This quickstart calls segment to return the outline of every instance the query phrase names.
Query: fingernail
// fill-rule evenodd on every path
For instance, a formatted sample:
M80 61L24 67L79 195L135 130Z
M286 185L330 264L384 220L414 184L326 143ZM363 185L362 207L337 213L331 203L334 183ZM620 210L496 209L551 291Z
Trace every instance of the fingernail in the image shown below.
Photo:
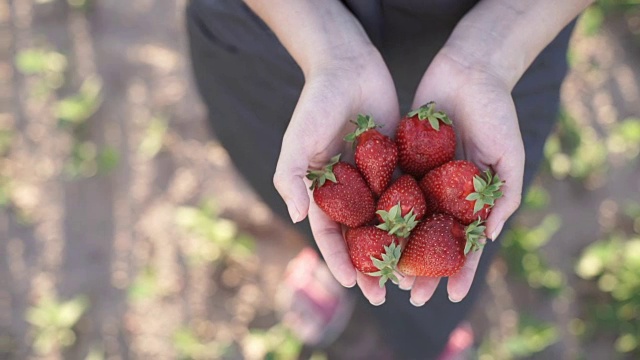
M406 287L406 288L401 285L397 286L402 290L403 290L407 291L412 289L412 286Z
M453 299L450 294L448 297L451 302L453 303L457 303L461 301L461 299L459 300Z
M300 214L295 205L296 204L291 203L287 203L288 211L290 215L292 222L295 223L299 222L299 220Z
M375 306L379 306L385 303L386 299L387 298L383 298L379 303L375 303L370 301L371 305Z
M500 234L504 225L504 222L500 222L496 227L491 236L491 240L494 241L495 241Z
M411 298L410 297L410 302L413 306L417 307L421 307L427 302L417 303Z
M343 284L344 287L349 288L353 288L356 284L357 282L352 283L354 284L349 285Z

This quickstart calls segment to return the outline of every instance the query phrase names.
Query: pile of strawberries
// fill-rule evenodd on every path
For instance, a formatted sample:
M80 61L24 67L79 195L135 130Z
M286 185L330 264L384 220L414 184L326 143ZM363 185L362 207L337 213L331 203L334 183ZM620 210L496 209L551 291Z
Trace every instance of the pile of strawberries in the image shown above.
M500 189L503 182L488 170L483 173L470 161L454 160L456 139L452 122L444 112L435 110L435 103L431 102L410 113L399 122L394 140L381 134L370 116L358 115L356 130L344 139L355 144L355 166L340 160L340 155L335 156L322 170L309 170L307 176L312 182L314 201L331 219L348 227L345 237L353 265L360 272L380 278L380 287L389 279L398 282L397 273L413 276L445 277L454 275L463 267L467 253L481 248L485 227L483 223L498 198L502 196ZM392 177L398 165L403 174L392 182Z

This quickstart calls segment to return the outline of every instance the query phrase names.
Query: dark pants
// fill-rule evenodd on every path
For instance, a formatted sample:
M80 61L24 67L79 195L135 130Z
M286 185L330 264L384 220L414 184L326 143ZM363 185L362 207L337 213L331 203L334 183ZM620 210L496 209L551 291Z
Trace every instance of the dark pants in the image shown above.
M283 136L304 83L304 78L299 68L266 25L239 0L193 0L187 9L187 20L194 72L197 85L209 111L210 121L217 138L228 151L236 167L273 211L285 219L289 219L285 205L271 183ZM355 1L348 1L348 8L358 17L387 62L396 84L402 110L407 111L418 83L430 61L446 39L461 16L473 5L473 1L462 1L452 8L441 1L431 1L441 6L426 6L420 1ZM450 333L467 315L478 296L492 258L499 249L498 242L486 247L474 283L468 296L460 304L449 303L446 293L446 282L442 281L436 293L426 306L417 309L408 303L409 294L392 285L387 288L387 300L384 306L370 309L379 322L382 334L402 359L433 359L442 349ZM541 161L544 143L555 122L559 105L559 89L566 72L566 51L573 24L563 31L536 60L514 89L513 94L526 151L525 188L529 185ZM299 225L312 241L308 223Z

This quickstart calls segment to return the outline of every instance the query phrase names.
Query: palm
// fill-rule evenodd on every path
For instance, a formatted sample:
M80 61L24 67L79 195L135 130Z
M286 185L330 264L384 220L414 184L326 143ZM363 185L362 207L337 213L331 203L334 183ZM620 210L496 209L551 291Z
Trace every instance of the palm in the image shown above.
M435 99L439 108L443 108L450 116L454 123L458 142L457 157L471 161L482 169L490 168L506 181L503 187L504 198L497 202L488 219L486 235L493 237L498 234L507 218L515 211L520 201L524 163L524 152L515 109L510 90L489 74L471 71L461 67L450 59L440 57L432 64L419 85L413 105L418 106ZM482 250L469 255L462 270L456 275L449 279L448 290L450 298L458 301L466 296L473 280ZM432 295L439 281L439 278L404 278L401 284L405 288L412 286L412 300L418 304L426 302Z
M358 63L350 59L309 75L284 139L283 145L274 180L281 194L290 192L282 187L291 187L285 182L280 182L279 178L293 176L283 172L294 172L296 177L302 178L307 168L319 168L326 164L329 159L339 153L343 154L342 160L350 158L352 153L352 146L343 140L344 135L353 130L353 125L349 123L350 118L355 120L358 113L371 114L378 124L383 125L380 131L389 135L393 132L399 119L399 109L393 81L382 59L378 54L365 58L366 63ZM354 268L349 257L341 226L328 218L312 200L311 192L304 195L306 204L297 207L298 216L291 215L299 221L308 213L310 224L317 244L329 268L337 280L345 286L353 286L357 282L372 303L381 303L386 295L384 289L379 287L376 279L359 273ZM302 194L296 194L296 198L303 199Z

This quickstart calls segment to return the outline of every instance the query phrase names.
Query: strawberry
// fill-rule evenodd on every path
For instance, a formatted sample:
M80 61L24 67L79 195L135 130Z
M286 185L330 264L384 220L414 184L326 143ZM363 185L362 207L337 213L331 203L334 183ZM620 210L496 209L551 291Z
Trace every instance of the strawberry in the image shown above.
M398 161L398 151L395 143L388 137L381 134L376 128L378 127L373 120L371 116L366 115L358 115L357 122L353 122L357 127L355 131L345 136L344 140L348 142L354 142L355 146L355 162L357 167L363 175L369 186L376 196L380 196L390 183L392 174Z
M313 181L310 189L313 190L313 196L316 203L332 220L350 227L359 227L373 219L375 215L375 202L371 191L362 176L355 167L347 163L339 161L340 155L336 155L322 170L309 170L306 177Z
M412 175L417 178L421 178L429 171L453 159L455 154L456 140L452 122L443 111L435 112L435 102L431 102L409 113L401 121L397 128L396 137L399 153L399 165L404 172Z
M420 186L424 193L429 208L436 212L450 214L466 225L479 218L485 221L496 200L502 196L500 188L503 184L497 174L493 176L489 170L485 171L484 178L479 169L471 162L464 160L455 160L447 163L429 172L420 182Z
M450 215L442 214L436 214L421 222L412 232L396 268L403 274L413 276L443 277L455 275L463 267L468 253L480 249L483 245L479 241L486 227L480 224L483 222L479 220L466 227Z
M345 236L351 260L355 268L361 272L371 276L380 276L380 285L382 288L387 280L391 279L397 283L398 280L394 272L400 255L400 250L398 238L392 235L387 234L387 232L379 229L374 226L366 226L357 228L351 228L346 231Z
M405 174L396 180L380 197L377 204L377 212L378 219L381 223L378 227L400 237L408 237L411 230L416 224L416 221L420 220L425 216L426 210L426 204L424 196L416 180L410 175Z

